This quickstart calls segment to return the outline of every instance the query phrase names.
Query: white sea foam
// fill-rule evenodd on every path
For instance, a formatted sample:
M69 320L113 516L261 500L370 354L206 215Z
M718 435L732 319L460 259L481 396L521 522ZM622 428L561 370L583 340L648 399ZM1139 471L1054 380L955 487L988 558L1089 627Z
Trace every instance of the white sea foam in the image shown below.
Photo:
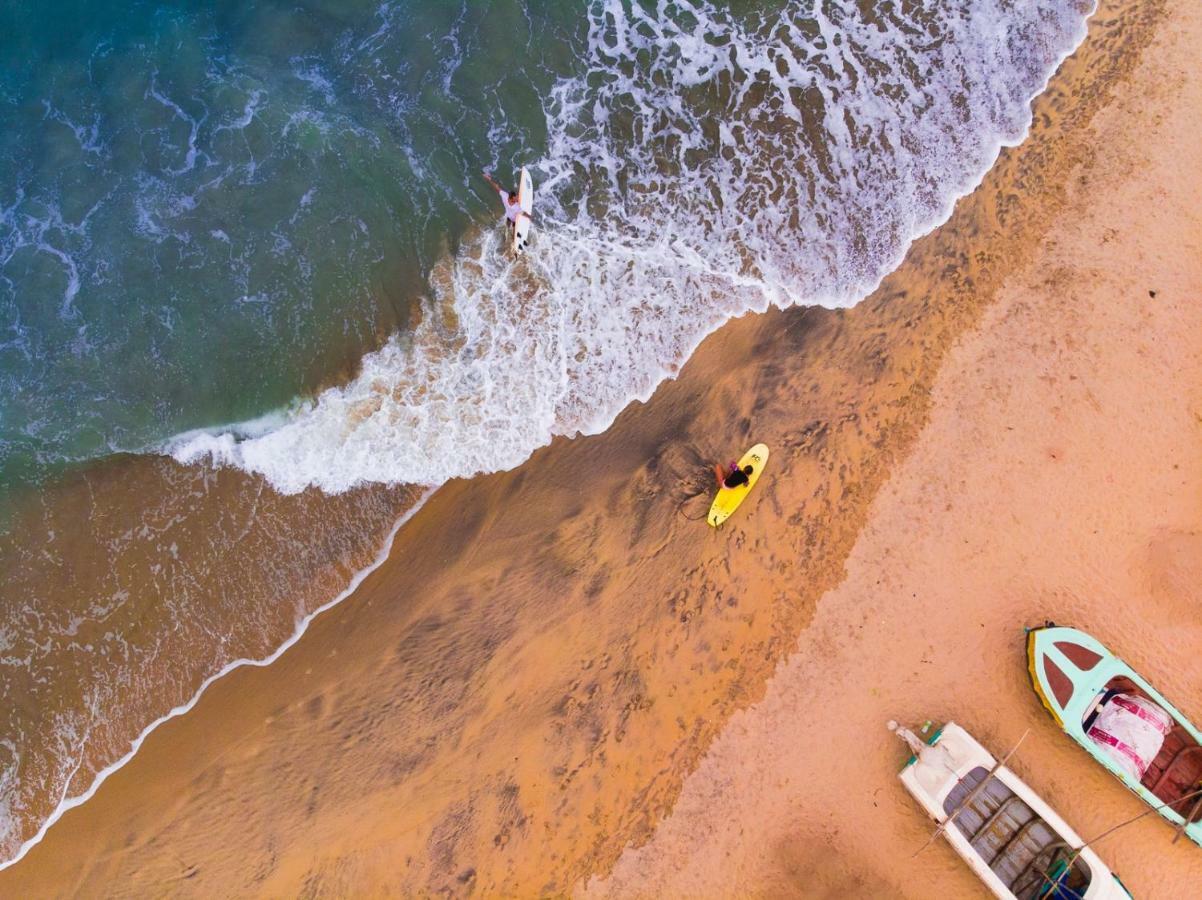
M175 707L146 726L131 743L126 753L97 773L86 790L76 795L69 795L70 786L84 759L82 749L87 743L87 726L75 726L71 723L61 723L55 736L63 746L59 747L56 759L77 760L62 781L62 793L56 806L33 835L21 843L12 857L0 861L0 871L19 862L35 846L40 843L49 829L68 811L87 802L111 775L126 765L137 753L148 736L163 724L190 711L211 685L235 670L246 667L265 667L270 665L302 637L313 620L351 595L368 575L386 561L397 533L430 496L428 492L402 517L394 524L376 558L352 577L344 591L299 619L293 633L272 653L260 659L238 659L230 661L204 681L188 701ZM18 768L19 752L16 745L0 740L0 747L10 750L9 766L0 766L0 803L12 803L12 798L20 796L6 782ZM7 806L0 805L0 836L18 832L17 818ZM0 753L0 764L5 761Z
M0 269L7 265L19 252L32 250L55 259L62 268L64 279L63 292L59 307L59 316L64 319L75 318L74 302L81 288L80 270L76 260L70 251L62 249L60 245L69 246L82 238L86 240L88 220L96 209L95 205L76 222L66 220L58 206L39 206L37 215L23 208L26 200L24 189L18 186L11 207L0 206Z
M192 171L196 166L198 154L197 139L200 128L208 117L207 111L198 119L188 114L182 107L159 90L156 80L157 72L152 75L150 87L146 90L146 97L151 98L170 111L174 117L187 124L187 145L184 149L184 159L180 166L172 168L168 167L166 171L176 176Z
M883 16L869 23L854 2L796 3L745 25L703 0L656 7L607 0L590 4L589 72L558 83L546 101L548 152L535 166L538 231L534 251L516 263L505 256L499 230L477 234L435 270L423 324L365 358L358 377L288 411L280 427L251 437L238 427L176 437L167 447L180 462L210 460L263 474L283 493L314 486L337 493L364 481L437 484L453 477L512 467L554 435L603 430L630 400L647 397L710 331L732 316L774 304L850 305L867 295L900 260L911 241L946 219L956 198L976 185L1003 145L1021 140L1030 120L1029 101L1084 34L1084 10L1069 0L1014 4L1000 0L953 4L910 22Z

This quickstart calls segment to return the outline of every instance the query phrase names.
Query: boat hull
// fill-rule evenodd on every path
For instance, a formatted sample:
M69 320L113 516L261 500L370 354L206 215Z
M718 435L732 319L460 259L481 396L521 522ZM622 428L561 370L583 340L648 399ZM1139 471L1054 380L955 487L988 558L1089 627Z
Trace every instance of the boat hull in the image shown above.
M1009 768L997 767L997 760L964 729L950 721L927 741L932 750L910 758L899 774L899 779L934 821L945 827L944 837L996 897L1014 900L1019 896L1012 888L1005 865L999 865L995 846L1010 836L1007 832L997 837L1007 824L999 808L984 822L978 810L971 809L972 786L983 782L982 774L992 772L996 795L1008 798L1008 802L1026 807L1021 816L1031 814L1043 822L1045 838L1053 845L1058 841L1076 853L1074 866L1089 873L1088 888L1079 893L1044 879L1026 877L1022 897L1081 897L1087 900L1127 900L1130 896L1104 862L1054 810ZM972 821L955 809L962 804L976 816ZM948 824L954 814L957 818Z
M1171 823L1181 828L1185 817L1127 771L1087 735L1084 721L1106 691L1108 685L1126 680L1169 714L1180 729L1180 738L1202 746L1202 736L1190 721L1140 675L1090 635L1070 627L1047 626L1029 630L1027 644L1028 668L1034 689L1045 707L1064 731L1096 760ZM1202 846L1202 822L1194 822L1184 827L1184 834Z

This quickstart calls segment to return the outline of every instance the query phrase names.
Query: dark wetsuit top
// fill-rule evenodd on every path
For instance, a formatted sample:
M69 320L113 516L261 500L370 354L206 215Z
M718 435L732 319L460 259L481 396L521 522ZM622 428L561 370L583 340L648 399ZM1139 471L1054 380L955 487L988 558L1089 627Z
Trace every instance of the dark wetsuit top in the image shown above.
M740 486L749 484L749 478L741 469L737 469L725 477L724 482L725 487L730 488L734 488Z

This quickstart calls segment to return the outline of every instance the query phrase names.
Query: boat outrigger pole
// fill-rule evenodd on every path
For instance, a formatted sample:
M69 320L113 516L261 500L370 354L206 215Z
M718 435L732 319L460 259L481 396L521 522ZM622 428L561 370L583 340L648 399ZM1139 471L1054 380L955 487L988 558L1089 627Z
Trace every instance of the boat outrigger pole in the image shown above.
M946 820L938 826L926 843L913 855L916 856L937 840L948 828L965 808L969 806L984 789L993 777L1017 751L1030 732L1028 728L1013 748L999 761L993 766L980 782L961 802L950 814Z
M1152 813L1160 812L1163 808L1170 807L1192 798L1196 798L1188 814L1181 825L1177 827L1171 843L1176 843L1189 825L1193 816L1202 806L1202 785L1195 790L1183 795L1175 800L1150 807L1139 814L1112 827L1085 842L1077 850L1077 854L1082 849L1092 846L1111 834L1139 820Z
M1194 791L1199 795L1184 817L1182 823L1177 828L1171 843L1175 844L1185 832L1187 828L1195 818L1202 807L1202 791Z

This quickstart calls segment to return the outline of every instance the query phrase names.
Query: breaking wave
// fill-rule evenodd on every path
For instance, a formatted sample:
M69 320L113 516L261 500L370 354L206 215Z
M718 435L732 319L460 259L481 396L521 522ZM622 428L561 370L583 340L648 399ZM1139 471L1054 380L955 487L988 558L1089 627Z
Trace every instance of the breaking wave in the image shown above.
M1030 121L1030 101L1085 33L1081 2L984 0L946 4L936 11L884 3L867 19L862 4L800 2L740 19L708 2L642 4L609 0L590 4L587 72L558 82L544 102L548 139L546 156L531 165L535 176L537 229L534 251L517 261L504 254L499 230L481 230L435 267L421 325L365 358L359 376L287 411L282 425L256 436L237 426L184 436L168 446L178 461L211 460L260 473L283 493L314 486L336 493L362 482L440 483L450 478L512 467L554 435L601 431L632 398L644 399L721 323L746 311L793 304L851 305L867 295L899 261L912 241L946 219L956 198L975 186L1003 146L1022 140Z

